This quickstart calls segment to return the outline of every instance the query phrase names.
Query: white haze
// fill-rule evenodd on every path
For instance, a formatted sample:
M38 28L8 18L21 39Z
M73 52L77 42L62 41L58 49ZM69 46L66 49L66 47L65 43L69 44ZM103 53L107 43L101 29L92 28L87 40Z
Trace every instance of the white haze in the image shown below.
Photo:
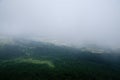
M22 36L29 37L27 36L36 37L40 36L39 37L48 39L52 40L56 40L68 43L75 45L79 45L82 43L89 43L102 45L112 47L120 47L120 0L0 0L0 34L4 34L18 36Z

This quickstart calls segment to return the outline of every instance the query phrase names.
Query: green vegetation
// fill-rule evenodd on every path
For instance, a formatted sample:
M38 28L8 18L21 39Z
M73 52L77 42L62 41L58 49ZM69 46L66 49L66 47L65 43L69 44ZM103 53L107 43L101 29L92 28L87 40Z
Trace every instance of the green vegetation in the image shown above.
M53 63L51 61L47 60L37 60L30 58L25 59L27 58L16 58L18 59L10 60L5 60L0 62L4 64L5 63L13 62L11 63L15 62L13 63L25 63L38 64L46 64L50 67L54 68L55 67Z
M27 58L29 59L17 59L14 61L18 62L22 63L22 62L26 63L39 64L46 64L50 67L54 67L53 68L55 67L52 62L45 60L44 61L40 60L35 60L31 58Z
M18 41L16 44L12 45L6 44L8 45L3 46L0 49L0 80L120 80L120 55L118 54L114 54L114 55L110 53L98 54L94 54L90 52L86 51L82 51L78 49L75 49L70 47L60 46L56 46L52 44L48 44L39 42L35 42L29 41L26 43Z

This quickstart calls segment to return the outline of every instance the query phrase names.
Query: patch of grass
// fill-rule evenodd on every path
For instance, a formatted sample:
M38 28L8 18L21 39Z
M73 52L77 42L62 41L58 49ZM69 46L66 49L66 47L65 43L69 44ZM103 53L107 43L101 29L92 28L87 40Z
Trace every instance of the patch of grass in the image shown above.
M40 65L45 64L46 64L50 67L54 68L55 67L53 63L51 61L47 60L38 60L30 58L16 58L18 59L11 60L7 60L2 62L2 63L6 63L7 61L7 63L11 62L20 63L25 63L38 64L42 64Z

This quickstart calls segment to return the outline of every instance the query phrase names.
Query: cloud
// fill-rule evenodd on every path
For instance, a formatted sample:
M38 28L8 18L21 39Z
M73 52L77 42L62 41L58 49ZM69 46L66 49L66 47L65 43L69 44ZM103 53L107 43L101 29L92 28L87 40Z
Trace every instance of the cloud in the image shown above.
M120 1L118 0L1 0L0 3L0 30L1 33L14 35L18 36L22 35L37 36L43 36L46 38L50 39L54 39L67 42L74 44L79 44L83 42L94 43L105 45L113 47L120 46L120 36L119 38L120 32L120 5L119 6Z

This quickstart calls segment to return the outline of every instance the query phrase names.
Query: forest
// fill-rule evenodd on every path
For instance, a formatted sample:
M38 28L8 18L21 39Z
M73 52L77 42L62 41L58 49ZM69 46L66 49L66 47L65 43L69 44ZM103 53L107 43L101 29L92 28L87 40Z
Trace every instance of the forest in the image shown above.
M49 43L39 42L35 41L23 40L15 40L12 42L8 41L4 41L0 43L0 80L120 80L120 56L118 53L114 53L113 55L113 51L112 51L108 53L103 53L99 54L97 53L93 53L89 51L83 51L80 49L75 48L71 47L63 46L59 46Z

